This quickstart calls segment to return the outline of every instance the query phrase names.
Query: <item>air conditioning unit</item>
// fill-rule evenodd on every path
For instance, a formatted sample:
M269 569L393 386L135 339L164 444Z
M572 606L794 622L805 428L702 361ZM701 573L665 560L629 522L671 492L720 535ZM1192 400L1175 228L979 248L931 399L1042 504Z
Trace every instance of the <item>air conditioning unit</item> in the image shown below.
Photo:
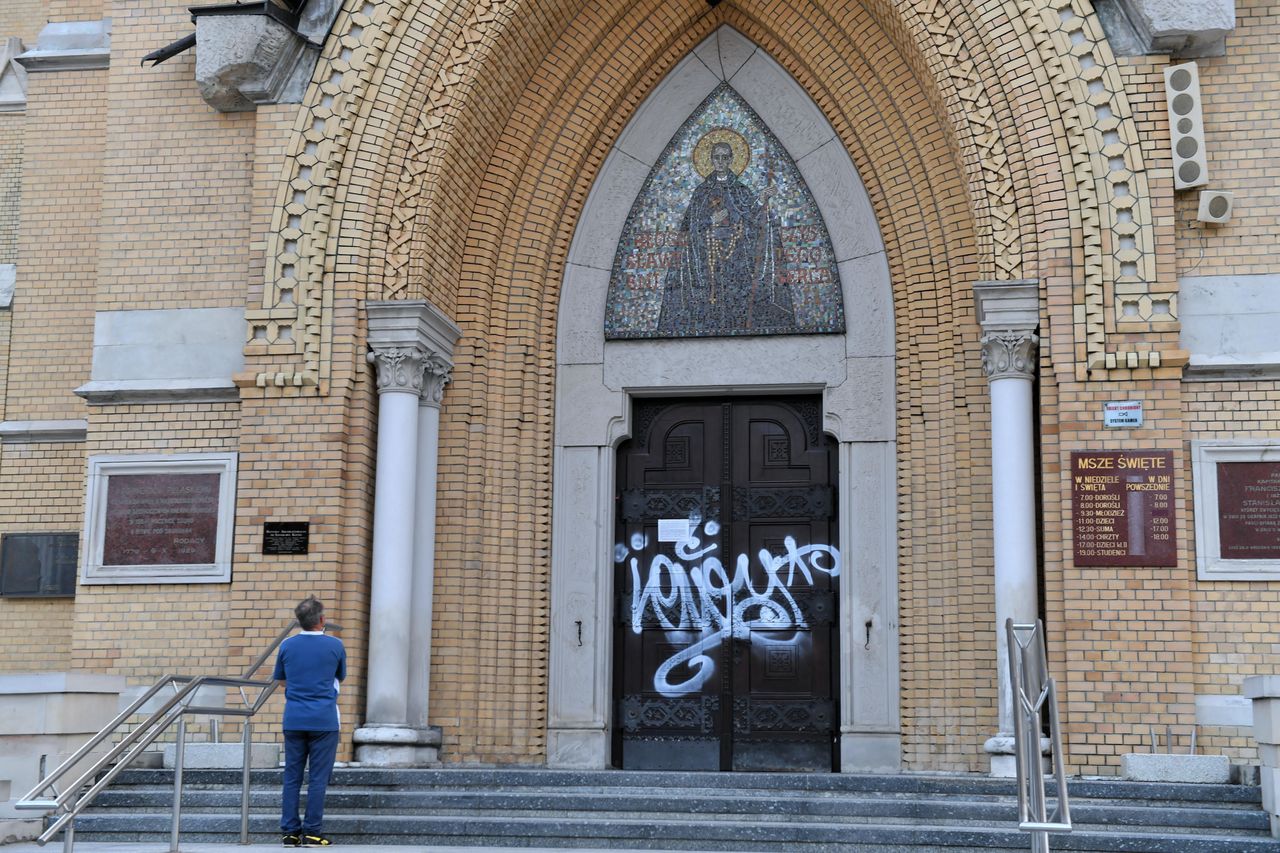
M1202 222L1221 224L1227 222L1232 215L1234 197L1233 193L1220 191L1204 190L1199 193L1199 201L1197 219Z
M1179 190L1203 185L1208 181L1201 99L1197 63L1189 62L1165 68L1164 73L1173 159L1174 187Z

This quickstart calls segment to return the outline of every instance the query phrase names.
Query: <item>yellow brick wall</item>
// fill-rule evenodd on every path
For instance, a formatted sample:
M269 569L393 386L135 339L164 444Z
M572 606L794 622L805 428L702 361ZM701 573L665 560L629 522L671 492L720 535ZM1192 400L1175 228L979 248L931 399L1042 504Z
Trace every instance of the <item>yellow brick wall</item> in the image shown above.
M1275 244L1280 217L1280 174L1276 168L1274 141L1276 116L1280 113L1280 64L1275 63L1275 46L1280 39L1280 8L1270 0L1236 0L1236 29L1227 36L1225 56L1198 59L1209 181L1203 189L1225 190L1236 194L1232 219L1224 225L1207 225L1196 221L1199 189L1179 192L1176 211L1178 271L1182 275L1252 274L1277 272Z
M1239 695L1244 677L1257 674L1273 674L1280 642L1280 582L1214 581L1193 585L1191 599L1194 618L1194 681L1197 694ZM1275 382L1196 382L1186 385L1186 440L1275 439L1280 437L1280 388ZM1232 728L1206 728L1200 732L1205 751L1221 751L1242 762L1256 761L1256 746L1248 732ZM1193 577L1195 573L1195 528L1187 527L1187 547ZM1193 499L1189 469L1183 486L1188 507Z
M6 418L17 420L84 418L84 403L71 392L89 379L92 349L93 315L105 127L106 71L31 74L29 78L29 104L23 124L25 140L18 246L19 274L13 308Z
M112 2L112 0L45 0L44 4L47 10L48 20L53 22L99 20L105 17L110 17L113 11L118 7L120 12L127 12L127 6L122 2Z
M121 13L113 18L108 95L106 153L103 161L101 223L96 310L225 307L243 305L248 277L249 210L254 148L254 112L220 114L203 102L194 81L195 50L188 51L158 66L141 66L140 57L193 31L187 3L162 1L115 3Z
M19 115L0 115L0 264L12 264L17 262L18 227L23 144L23 118Z
M0 447L0 533L41 532L73 533L81 531L84 482L84 458L82 445L76 443L5 444ZM62 598L28 599L0 597L0 645L4 658L0 672L64 671L70 668L75 600ZM5 312L0 311L0 334L2 338ZM4 352L0 339L0 356Z
M33 47L40 30L44 25L51 0L6 0L0 6L0 38L16 36L22 39L27 48Z
M78 586L71 658L76 668L126 676L133 683L148 683L164 673L221 673L227 670L228 629L231 605L226 584L154 585L84 585ZM89 436L84 449L86 461L89 456L234 451L238 445L239 407L235 403L211 404L91 406Z

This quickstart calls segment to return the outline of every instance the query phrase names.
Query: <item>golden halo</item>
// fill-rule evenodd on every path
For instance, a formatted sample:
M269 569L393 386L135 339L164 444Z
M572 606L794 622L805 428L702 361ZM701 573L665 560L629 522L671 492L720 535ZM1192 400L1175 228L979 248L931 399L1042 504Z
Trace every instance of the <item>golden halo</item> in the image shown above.
M699 139L694 148L692 156L693 165L698 174L705 178L714 170L711 161L711 150L716 143L724 143L729 145L733 153L731 169L736 175L741 175L750 161L750 148L744 137L736 131L726 127L717 127L709 131Z

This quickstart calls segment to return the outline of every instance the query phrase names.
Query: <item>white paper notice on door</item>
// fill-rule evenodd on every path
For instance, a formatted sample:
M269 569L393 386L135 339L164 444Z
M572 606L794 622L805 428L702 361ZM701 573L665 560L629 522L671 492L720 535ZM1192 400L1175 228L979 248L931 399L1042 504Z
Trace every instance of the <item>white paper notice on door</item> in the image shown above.
M690 537L690 525L688 519L659 519L658 524L658 542L682 542Z

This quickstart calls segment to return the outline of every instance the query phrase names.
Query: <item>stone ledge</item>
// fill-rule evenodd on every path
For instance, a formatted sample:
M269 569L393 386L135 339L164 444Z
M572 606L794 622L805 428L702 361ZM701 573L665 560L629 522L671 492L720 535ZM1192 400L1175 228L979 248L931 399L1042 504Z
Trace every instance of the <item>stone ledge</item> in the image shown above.
M244 748L242 743L236 742L226 743L186 743L184 750L184 769L238 769L243 767ZM273 769L278 767L281 759L281 747L276 743L255 743L251 744L250 764L251 768L264 768ZM166 744L163 749L163 768L173 769L176 755L176 744Z
M239 387L230 379L217 379L165 380L93 380L75 389L74 393L86 400L90 405L203 402L233 402L239 400Z
M1189 382L1272 380L1280 379L1280 353L1242 353L1230 355L1209 356L1192 353L1190 362L1184 370L1183 380Z
M1242 694L1250 700L1280 698L1280 675L1256 675L1245 678L1242 687Z
M1126 780L1144 782L1171 782L1209 784L1228 784L1231 779L1231 767L1229 758L1224 755L1193 755L1150 753L1144 754L1131 753L1122 755L1122 774Z
M1235 28L1235 0L1115 0L1116 5L1125 15L1143 49L1148 53L1169 53L1175 57L1186 58L1223 55L1225 51L1225 36Z
M10 421L0 422L0 444L63 443L74 443L86 441L88 422L83 419L69 419L65 420Z
M91 693L102 693L119 694L126 689L127 680L122 676L107 675L98 673L76 672L49 672L47 673L22 673L0 674L0 695Z
M105 18L95 21L79 21L48 23L38 35L36 47L15 58L29 73L91 70L108 68L110 61L111 18Z

